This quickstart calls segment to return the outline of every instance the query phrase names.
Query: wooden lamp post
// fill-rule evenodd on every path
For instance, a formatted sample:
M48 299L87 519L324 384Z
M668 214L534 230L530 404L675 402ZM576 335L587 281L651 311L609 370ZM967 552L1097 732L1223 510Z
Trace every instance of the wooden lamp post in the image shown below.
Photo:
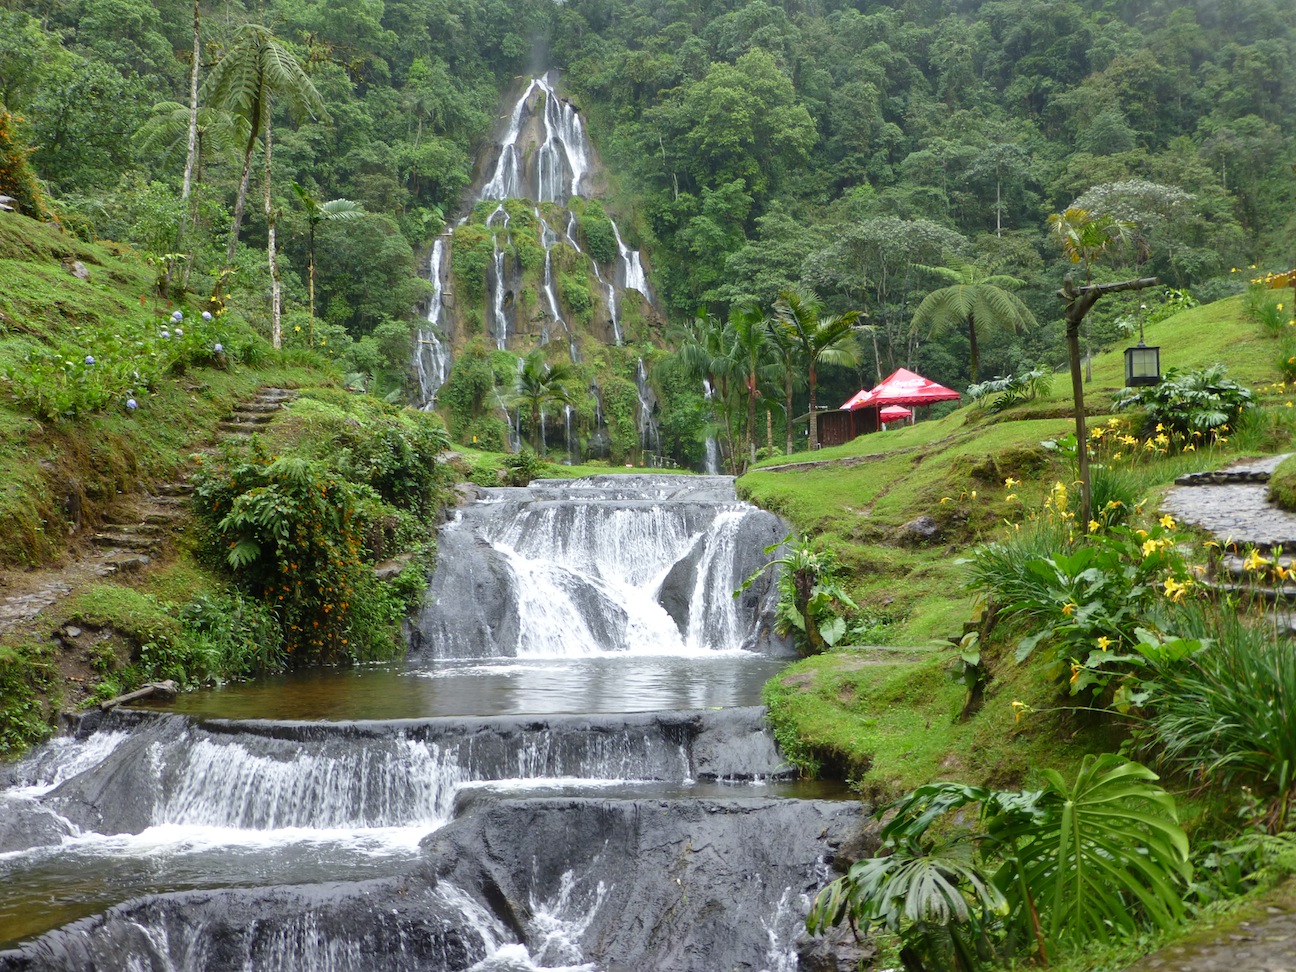
M1108 293L1143 289L1159 285L1161 281L1156 277L1141 278L1106 284L1087 284L1077 288L1072 276L1068 273L1057 296L1065 302L1064 315L1075 411L1075 425L1077 441L1078 468L1081 490L1081 518L1086 531L1091 518L1091 485L1085 416L1083 382L1079 344L1079 330L1084 318L1099 298Z

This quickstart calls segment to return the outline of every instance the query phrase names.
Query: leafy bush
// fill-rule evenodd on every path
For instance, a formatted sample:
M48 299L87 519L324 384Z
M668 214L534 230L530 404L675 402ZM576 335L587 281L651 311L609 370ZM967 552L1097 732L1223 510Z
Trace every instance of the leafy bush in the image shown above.
M285 667L286 661L282 636L274 613L266 603L249 598L236 591L211 595L198 594L179 611L180 620L196 644L200 653L216 655L220 660L219 675L222 679L243 679L280 671Z
M613 225L600 203L596 201L588 201L585 205L578 218L580 234L586 250L600 264L610 264L617 258L618 252Z
M968 387L965 393L970 400L996 414L1022 402L1033 400L1042 394L1047 394L1052 387L1053 373L1040 369L1035 369L1021 374L988 380Z
M1067 681L1072 695L1087 692L1099 697L1112 683L1122 683L1112 702L1123 708L1131 703L1127 674L1143 666L1147 658L1188 650L1184 642L1158 634L1164 601L1181 602L1195 589L1192 575L1179 548L1175 522L1168 515L1145 530L1118 525L1077 538L1065 530L1065 516L1055 527L1043 526L976 548L970 558L970 587L984 595L997 610L999 619L1029 633L1019 640L1015 656L1020 663L1042 645L1048 645L1054 676ZM1065 512L1065 488L1059 483L1050 502Z
M778 570L779 601L776 610L776 630L782 635L792 637L800 654L804 656L821 653L838 643L847 632L847 621L842 609L856 609L856 604L841 586L840 569L831 551L815 551L808 536L789 535L782 541L765 549L768 556L782 548L785 554L772 560L745 581L735 596L750 588L757 578L770 569Z
M1184 658L1156 659L1149 673L1150 714L1139 735L1143 743L1161 748L1165 759L1194 778L1227 789L1244 786L1268 802L1268 824L1277 832L1290 820L1291 801L1296 797L1296 651L1268 625L1256 626L1243 622L1232 609L1200 607L1182 612L1177 620L1182 632L1199 638L1200 649Z
M1133 933L1146 924L1167 930L1179 922L1184 912L1182 892L1190 875L1187 838L1180 827L1173 799L1158 785L1151 770L1111 754L1086 757L1072 785L1051 769L1044 772L1043 790L1012 792L940 782L919 788L877 814L895 813L880 833L889 854L856 862L848 873L820 891L807 918L807 929L816 934L849 919L866 927L878 924L901 936L907 948L901 956L906 969L956 968L970 970L1001 966L1002 959L1032 951L1044 965L1056 958L1062 948ZM928 835L933 824L972 806L979 807L978 827L941 838Z
M1138 408L1145 410L1144 429L1160 431L1164 428L1183 434L1198 433L1219 435L1247 409L1253 406L1250 390L1226 377L1226 369L1218 364L1206 369L1191 371L1169 370L1159 384L1134 389L1126 388L1115 397L1115 409Z
M244 589L268 602L279 616L285 649L297 664L335 661L371 650L364 640L372 631L353 632L353 619L364 608L362 584L373 576L360 557L366 526L360 507L374 496L369 488L351 484L319 463L297 457L271 458L259 454L228 469L222 465L203 471L196 480L195 510L210 525L226 564Z
M54 692L57 683L56 672L48 647L37 644L0 645L0 760L14 755L49 736L54 730L41 696Z
M500 464L505 473L505 484L509 486L525 487L547 467L548 463L529 449L523 449L516 453L505 455L501 460Z

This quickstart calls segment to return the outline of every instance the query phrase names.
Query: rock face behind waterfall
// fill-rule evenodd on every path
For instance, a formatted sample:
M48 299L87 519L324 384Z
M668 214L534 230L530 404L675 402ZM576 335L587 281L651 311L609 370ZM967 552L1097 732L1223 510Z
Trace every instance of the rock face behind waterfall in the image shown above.
M772 570L739 598L732 597L743 581L771 558L763 550L786 536L786 527L778 517L737 500L730 478L658 475L543 481L524 489L490 489L440 531L438 565L410 644L413 657L565 656L609 651L659 653L735 649L787 652L787 645L771 631L776 594Z

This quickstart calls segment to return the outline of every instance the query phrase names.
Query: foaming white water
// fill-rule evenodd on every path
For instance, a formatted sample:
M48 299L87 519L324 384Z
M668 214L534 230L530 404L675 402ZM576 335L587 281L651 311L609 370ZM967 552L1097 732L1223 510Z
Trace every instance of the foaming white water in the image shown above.
M572 871L568 870L562 874L558 891L548 899L539 901L532 895L530 902L532 917L527 932L536 942L536 956L546 967L553 968L555 962L566 968L571 968L584 961L579 942L601 907L608 889L601 880L590 893L578 893L577 882Z
M774 914L761 920L768 936L768 947L766 955L767 967L761 972L797 972L800 966L795 947L795 938L809 906L803 895L796 895L789 886L783 892L775 908ZM794 906L798 903L802 905L800 911Z
M441 339L439 328L443 305L442 269L445 256L446 237L442 236L436 239L432 250L429 277L434 289L430 299L427 319L431 327L418 329L415 359L415 366L420 388L420 401L425 411L434 407L436 394L447 378L451 363L450 354Z
M743 580L734 576L735 552L738 532L745 514L738 510L729 510L719 514L708 531L696 570L693 593L690 600L688 625L685 640L690 647L708 649L729 647L742 642L742 631L733 592Z
M201 738L186 748L175 786L165 794L157 813L158 823L260 830L308 827L322 830L413 825L435 826L445 822L451 815L454 786L464 777L455 751L408 739L384 740L381 748L343 744L334 752L291 744L255 754L237 743Z
M55 737L13 767L18 785L5 791L6 795L33 797L47 792L84 771L103 762L130 735L126 731L108 731L92 734L82 740L71 736Z

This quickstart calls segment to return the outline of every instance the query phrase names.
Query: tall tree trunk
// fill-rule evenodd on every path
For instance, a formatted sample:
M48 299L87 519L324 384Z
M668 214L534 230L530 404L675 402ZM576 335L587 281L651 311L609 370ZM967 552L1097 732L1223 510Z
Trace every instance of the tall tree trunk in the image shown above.
M969 334L970 350L970 369L971 373L970 378L971 383L978 383L979 365L979 353L975 323L974 319L970 314L967 320Z
M755 387L755 375L749 375L746 380L747 404L747 428L746 432L748 457L748 463L754 463L756 457L755 432L754 428L757 391Z
M253 125L245 148L241 176L232 221L226 256L226 269L233 266L240 228L244 213L249 186L253 155L258 135L255 124ZM260 101L253 105L253 111L249 117L259 119ZM217 286L218 292L221 285L219 280Z
M1001 237L1001 216L1002 212L1001 203L1001 180L997 178L996 183L996 237Z
M727 392L728 380L726 376L720 383L721 405L728 448L728 455L731 474L737 476L738 451L735 446L733 431L733 406Z
M270 117L268 112L265 123L264 146L264 205L267 224L267 254L271 280L272 344L277 351L282 345L281 298L281 286L276 247L276 220L272 205L271 186L272 162L272 134Z
M772 413L769 403L766 403L766 417L767 447L772 453L774 449Z
M815 365L812 360L808 369L809 401L808 425L809 431L809 449L814 452L818 447L817 421L816 410L817 384L817 375Z
M200 19L199 0L194 0L193 9L193 47L190 77L190 97L187 154L182 187L182 200L188 200L192 187L197 155L198 79L200 56Z
M882 366L877 336L876 326L874 326L870 334L875 357L875 362L876 376L875 383L881 383L882 379Z
M785 454L791 455L794 449L793 432L793 375L790 361L785 371L785 409L786 443Z
M314 348L314 305L315 283L315 268L314 253L315 233L316 225L312 221L309 226L309 267L308 278L309 300L309 345Z

